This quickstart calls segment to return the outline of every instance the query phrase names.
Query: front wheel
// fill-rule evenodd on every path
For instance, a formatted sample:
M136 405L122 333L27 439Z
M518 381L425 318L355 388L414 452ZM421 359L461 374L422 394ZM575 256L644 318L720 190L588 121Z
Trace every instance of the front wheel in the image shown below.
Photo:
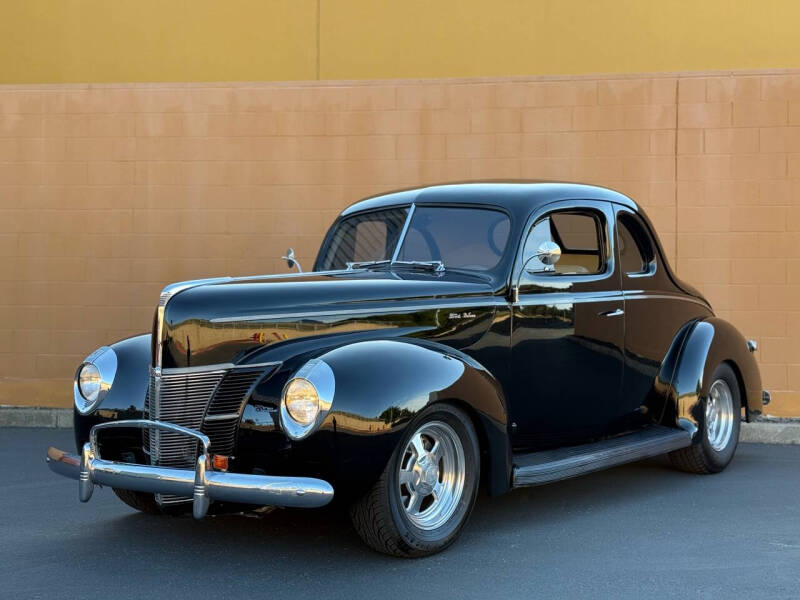
M380 552L401 557L420 557L441 551L454 541L463 527L474 505L478 488L480 468L479 443L472 423L464 413L449 405L442 404L429 407L410 425L381 476L369 492L351 506L351 518L356 529L367 545Z
M732 459L738 444L741 420L741 403L740 392L736 375L728 364L722 363L715 369L708 396L702 400L703 404L701 430L697 434L691 446L672 452L669 456L674 466L684 471L703 474L717 473L723 470Z

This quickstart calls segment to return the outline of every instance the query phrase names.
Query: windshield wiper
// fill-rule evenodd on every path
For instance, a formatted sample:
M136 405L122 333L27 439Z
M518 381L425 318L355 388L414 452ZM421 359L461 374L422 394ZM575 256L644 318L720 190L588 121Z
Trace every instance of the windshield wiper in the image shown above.
M388 265L392 262L388 259L382 259L384 260L360 261L350 262L346 262L346 266L347 270L351 270L376 266L384 265Z
M445 264L441 261L393 261L385 259L381 260L353 262L345 263L348 270L378 266L392 266L396 265L415 268L429 269L436 273L441 273L445 271Z
M393 261L391 265L397 265L429 269L437 273L445 272L445 264L441 261L433 260L431 261Z

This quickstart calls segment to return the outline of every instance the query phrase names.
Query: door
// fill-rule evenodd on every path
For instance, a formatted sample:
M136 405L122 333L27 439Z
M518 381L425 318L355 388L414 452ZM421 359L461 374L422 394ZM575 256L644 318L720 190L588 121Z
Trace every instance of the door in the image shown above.
M567 201L548 205L535 213L529 224L528 234L518 255L515 277L518 282L518 299L513 303L512 340L512 388L510 412L512 438L515 448L542 448L582 443L608 433L614 425L621 392L625 319L619 272L614 258L613 209L610 203L597 201ZM555 242L561 250L561 258L553 265L546 264L535 255L543 242Z

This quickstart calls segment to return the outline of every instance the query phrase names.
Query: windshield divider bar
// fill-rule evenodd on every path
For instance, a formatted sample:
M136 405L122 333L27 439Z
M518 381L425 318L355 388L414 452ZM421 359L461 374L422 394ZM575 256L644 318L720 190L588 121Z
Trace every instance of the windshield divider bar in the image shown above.
M409 211L406 220L400 234L398 241L391 259L389 260L390 264L395 263L397 260L403 243L410 225L411 220L413 216L415 209L415 204L411 203Z

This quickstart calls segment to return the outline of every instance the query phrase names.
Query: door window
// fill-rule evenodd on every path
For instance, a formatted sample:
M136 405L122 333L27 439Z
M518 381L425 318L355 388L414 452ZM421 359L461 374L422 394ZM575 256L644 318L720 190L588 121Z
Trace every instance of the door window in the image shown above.
M600 217L593 211L561 211L548 214L535 223L526 242L523 257L526 271L532 273L551 273L565 275L597 274L603 270L602 227ZM546 265L536 256L543 242L555 242L561 250L561 258L553 265Z

